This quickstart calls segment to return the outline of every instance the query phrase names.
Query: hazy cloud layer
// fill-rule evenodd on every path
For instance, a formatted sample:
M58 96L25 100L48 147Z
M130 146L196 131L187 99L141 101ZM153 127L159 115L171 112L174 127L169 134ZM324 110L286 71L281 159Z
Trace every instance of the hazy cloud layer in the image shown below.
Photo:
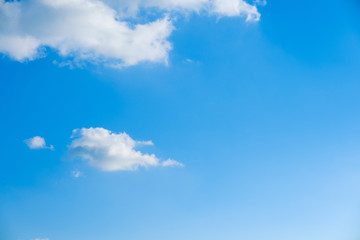
M116 67L135 65L141 62L158 62L167 63L168 54L172 47L168 39L174 29L171 13L193 12L197 13L204 12L209 15L234 17L239 16L243 17L248 21L258 21L260 17L257 7L249 4L242 0L47 0L15 1L7 2L0 0L0 52L8 55L18 61L26 61L44 57L46 53L46 48L54 49L60 56L71 59L76 65L85 62L100 63ZM159 11L167 17L160 17L156 20L138 24L130 24L129 16L135 19L138 15L139 9L150 9Z
M153 154L147 154L135 149L136 147L146 145L153 145L152 141L135 141L130 136L125 133L115 133L103 128L83 128L81 129L75 129L72 136L73 140L69 147L69 153L72 158L79 158L83 160L88 161L90 165L105 171L131 170L135 170L141 167L172 166L182 166L182 164L174 160L170 159L162 162Z

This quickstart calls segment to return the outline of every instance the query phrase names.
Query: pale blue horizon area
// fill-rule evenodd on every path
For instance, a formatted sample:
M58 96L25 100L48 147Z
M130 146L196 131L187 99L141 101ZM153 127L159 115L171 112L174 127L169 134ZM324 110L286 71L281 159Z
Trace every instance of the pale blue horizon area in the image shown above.
M178 18L174 24L176 28L170 37L173 48L169 53L169 65L149 63L118 69L89 64L81 68L60 67L52 62L60 59L55 52L48 49L46 58L20 63L2 54L0 61L0 124L1 128L0 153L0 240L33 240L37 238L55 240L345 240L360 240L360 17L360 3L354 0L306 1L268 1L267 5L259 8L261 20L255 23L246 23L243 18L221 18L192 15ZM152 167L131 171L106 172L93 168L82 161L68 159L67 152L73 128L103 127L116 133L125 132L137 140L151 140L156 145L141 147L142 151L156 154L162 160L170 158L183 163L184 167ZM35 136L41 136L56 149L30 150L23 141ZM75 179L71 173L76 168L85 175Z

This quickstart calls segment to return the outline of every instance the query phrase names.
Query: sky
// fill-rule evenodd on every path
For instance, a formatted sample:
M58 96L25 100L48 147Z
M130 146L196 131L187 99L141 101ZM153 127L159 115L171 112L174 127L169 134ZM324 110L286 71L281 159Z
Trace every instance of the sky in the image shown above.
M360 206L360 3L356 0L303 1L177 0L34 0L0 1L0 240L240 240L360 240Z

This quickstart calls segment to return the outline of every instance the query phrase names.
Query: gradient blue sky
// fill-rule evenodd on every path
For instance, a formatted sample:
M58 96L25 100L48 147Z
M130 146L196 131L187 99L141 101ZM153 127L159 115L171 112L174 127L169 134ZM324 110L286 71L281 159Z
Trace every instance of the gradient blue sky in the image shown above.
M45 57L31 61L18 62L4 53L0 60L0 240L29 240L40 239L61 240L240 240L360 240L360 4L357 0L301 1L269 0L266 6L258 6L262 19L257 22L247 22L241 17L216 17L193 13L177 16L174 22L175 29L169 37L172 47L168 59L168 65L160 63L142 63L119 69L92 63L73 68L57 66L54 61L64 61L54 50L48 49ZM86 161L68 159L68 152L73 128L101 127L117 133L125 132L135 140L152 140L155 145L141 147L141 151L155 154L162 160L170 158L182 163L184 167L158 167L140 168L136 171L102 171L88 165ZM30 150L23 140L42 135L55 149ZM74 169L83 173L78 179L72 176Z

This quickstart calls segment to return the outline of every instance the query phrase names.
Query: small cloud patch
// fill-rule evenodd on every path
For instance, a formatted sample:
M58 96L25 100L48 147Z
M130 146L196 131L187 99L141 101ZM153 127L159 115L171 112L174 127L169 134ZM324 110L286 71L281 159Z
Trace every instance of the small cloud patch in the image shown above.
M38 149L47 149L54 150L54 149L53 145L47 146L44 138L39 136L35 136L35 137L28 139L25 140L25 142L29 148L33 150Z
M71 173L74 178L78 178L83 176L83 173L81 172L77 169L76 169L71 172Z

